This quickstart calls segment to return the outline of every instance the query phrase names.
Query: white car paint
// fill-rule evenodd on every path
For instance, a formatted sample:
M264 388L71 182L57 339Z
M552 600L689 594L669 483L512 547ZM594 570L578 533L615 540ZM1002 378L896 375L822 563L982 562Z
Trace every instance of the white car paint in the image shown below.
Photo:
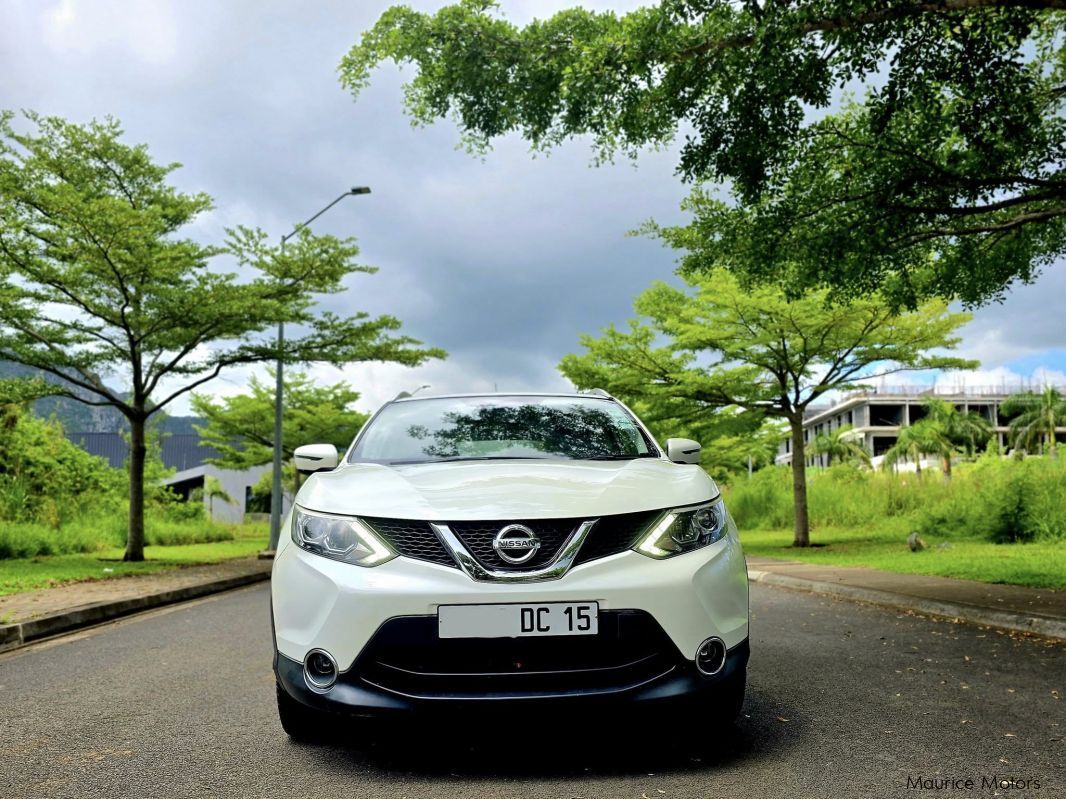
M716 635L732 648L748 636L748 588L745 564L734 524L728 535L716 544L666 560L654 560L631 551L576 566L561 579L535 583L503 583L475 582L459 569L399 557L378 567L360 568L307 553L285 538L276 556L272 581L276 643L280 653L301 662L309 649L322 647L333 654L341 671L345 671L383 621L396 616L434 614L440 604L512 602L599 601L601 609L636 609L651 612L681 652L694 658L699 644L709 636Z
M467 461L390 466L348 462L333 471L313 474L299 492L295 503L311 511L431 521L524 518L593 517L695 504L713 499L719 492L712 479L698 466L674 464L661 457L626 461Z

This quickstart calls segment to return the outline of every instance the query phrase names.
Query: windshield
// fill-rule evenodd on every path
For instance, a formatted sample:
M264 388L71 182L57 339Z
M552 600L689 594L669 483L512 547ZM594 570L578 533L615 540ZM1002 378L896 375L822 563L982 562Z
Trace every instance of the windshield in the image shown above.
M369 424L352 452L351 460L394 464L460 460L529 458L602 459L624 459L656 456L649 442L630 415L619 404L606 399L575 397L492 396L428 399L394 403L385 407Z

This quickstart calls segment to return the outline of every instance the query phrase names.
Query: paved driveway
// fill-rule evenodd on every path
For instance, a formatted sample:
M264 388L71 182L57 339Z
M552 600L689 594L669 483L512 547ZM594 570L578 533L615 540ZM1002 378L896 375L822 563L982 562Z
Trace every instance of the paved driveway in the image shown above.
M982 778L1025 780L1029 788L1001 790L1002 796L1066 796L1066 647L768 587L754 586L749 700L739 724L726 737L677 746L657 723L632 719L608 724L591 717L562 718L556 730L530 730L519 716L497 729L476 728L460 718L449 731L410 729L363 747L302 747L288 742L276 720L265 585L154 613L0 656L0 797L111 797L479 797L798 797L991 796ZM959 790L907 787L915 778L959 780Z

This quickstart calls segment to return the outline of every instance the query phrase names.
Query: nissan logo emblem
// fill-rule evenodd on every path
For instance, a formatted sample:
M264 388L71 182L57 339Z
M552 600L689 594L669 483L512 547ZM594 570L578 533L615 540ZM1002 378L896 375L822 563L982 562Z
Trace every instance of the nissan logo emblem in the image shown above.
M510 564L522 564L532 559L540 547L541 542L538 536L529 528L521 524L510 524L501 529L497 534L493 542L493 549L502 560Z

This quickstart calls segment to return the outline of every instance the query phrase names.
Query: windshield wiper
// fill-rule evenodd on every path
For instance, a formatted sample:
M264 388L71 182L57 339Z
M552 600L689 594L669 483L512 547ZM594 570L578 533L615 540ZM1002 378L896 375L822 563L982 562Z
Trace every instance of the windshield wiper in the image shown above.
M583 460L629 460L641 458L656 457L654 454L649 452L650 453L626 454L612 454L593 456L589 456Z
M430 459L414 459L389 461L390 465L423 464L449 462L472 461L513 460L546 460L550 458L539 456L516 456L458 456Z

